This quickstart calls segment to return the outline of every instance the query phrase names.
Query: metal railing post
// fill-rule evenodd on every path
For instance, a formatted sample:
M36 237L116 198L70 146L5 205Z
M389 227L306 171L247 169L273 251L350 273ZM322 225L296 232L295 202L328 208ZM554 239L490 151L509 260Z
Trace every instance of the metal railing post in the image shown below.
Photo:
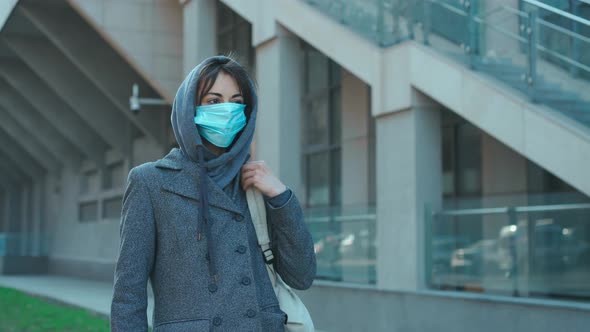
M528 85L529 96L534 103L536 101L535 90L535 86L537 79L537 52L538 34L537 15L538 15L536 10L533 10L528 13L528 27L526 31L528 42L528 55L527 59L528 63L528 76L526 82Z
M468 21L468 47L466 50L469 55L469 61L471 69L475 69L476 65L476 58L478 50L478 31L475 19L477 14L477 0L467 0L464 4L465 8L466 6Z
M572 36L571 39L571 56L572 60L576 62L580 62L580 40ZM574 0L569 0L570 9L573 15L579 16L579 11L578 2L580 1ZM576 34L580 34L579 24L577 21L571 20L571 27L572 31ZM575 77L579 75L579 67L572 65L570 65L570 74Z
M430 0L423 0L423 41L424 45L429 45L429 36L431 32L431 11L432 5Z
M515 235L509 239L510 242L509 247L510 251L510 255L512 259L511 274L513 285L512 295L515 297L519 297L518 280L518 276L519 272L518 265L518 254L517 250L518 242L518 229ZM515 209L513 207L509 207L507 212L509 223L509 225L517 226L517 217Z
M384 0L376 0L377 2L378 13L377 14L377 42L380 46L384 46L385 44L384 40L385 28L385 5Z
M431 288L433 284L432 283L432 237L433 224L435 216L429 204L426 204L424 211L424 220L425 238L424 236L425 244L425 284L427 288Z

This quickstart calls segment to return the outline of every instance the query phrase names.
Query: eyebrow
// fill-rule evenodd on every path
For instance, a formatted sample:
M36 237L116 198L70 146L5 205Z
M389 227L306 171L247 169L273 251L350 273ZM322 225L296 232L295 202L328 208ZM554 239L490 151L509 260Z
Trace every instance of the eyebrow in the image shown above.
M222 94L214 92L208 92L207 95L209 95L209 94L217 96L221 98L222 96L223 98ZM239 92L238 94L234 94L230 99L236 98L238 97L242 97L242 96Z

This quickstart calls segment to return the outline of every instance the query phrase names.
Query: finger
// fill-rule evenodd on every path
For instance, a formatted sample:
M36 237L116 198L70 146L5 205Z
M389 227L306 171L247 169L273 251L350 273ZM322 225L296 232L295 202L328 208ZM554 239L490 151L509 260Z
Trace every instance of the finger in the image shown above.
M242 186L245 188L244 183L245 185L246 180L247 180L256 175L256 171L247 171L242 174L241 181Z
M247 170L258 169L264 166L265 162L263 161L250 161L252 162L247 162L242 168Z
M241 182L243 182L247 179L258 174L259 171L255 170L250 170L252 171L247 171L243 172L241 178Z
M245 190L246 190L253 186L256 187L256 185L258 182L258 177L255 175L254 175L245 180L243 185L244 189Z

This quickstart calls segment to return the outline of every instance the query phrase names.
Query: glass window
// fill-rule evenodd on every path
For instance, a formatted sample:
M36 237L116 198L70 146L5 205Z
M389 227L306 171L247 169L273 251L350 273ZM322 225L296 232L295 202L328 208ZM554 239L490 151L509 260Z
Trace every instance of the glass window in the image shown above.
M341 116L342 104L341 98L342 98L340 89L333 89L330 93L330 113L330 142L333 144L338 144L341 140Z
M486 149L481 148L483 131L448 111L443 113L442 165L445 188L445 202L443 210L427 215L426 223L430 231L427 242L428 282L432 288L462 290L509 295L558 298L588 301L588 280L590 273L590 198L551 173L490 137L485 139ZM494 165L505 163L500 170L490 167L486 169L487 183L502 184L502 190L484 190L482 164L484 159L494 161ZM447 179L448 174L455 178Z
M342 196L342 189L341 163L342 165L341 156L341 151L339 148L332 150L331 154L330 165L331 183L332 187L331 194L331 199L332 205L336 206L340 206L342 202L341 196Z
M81 194L89 194L96 193L100 191L100 179L98 171L94 170L95 171L90 171L83 174L81 180L81 186L80 190Z
M79 204L79 221L82 222L89 222L98 220L98 202L96 201L92 201L90 202L84 202Z
M320 52L314 50L310 50L307 54L306 59L306 75L307 79L306 86L307 87L305 91L312 94L327 88L329 87L329 67L330 63L328 58Z
M325 96L321 96L309 102L309 106L306 124L307 124L306 139L308 145L319 145L323 144L325 145L329 143L328 131L329 113L329 100Z
M309 155L307 158L308 162L307 173L309 174L308 179L308 206L325 206L330 204L330 154L325 152Z
M446 198L457 198L469 196L476 198L481 195L481 138L482 132L476 127L462 118L448 111L444 111L442 121L443 125L442 132L442 144L443 192Z
M306 206L311 207L333 207L341 204L341 155L340 151L341 139L341 74L342 69L327 57L304 43L303 47L304 57L304 94L302 102L302 113L304 117L302 122L304 174L307 197Z
M255 73L255 53L251 43L252 37L252 25L228 7L220 2L217 2L218 6L217 19L217 47L218 54L231 55L246 68L253 77Z
M123 188L125 180L124 166L123 162L119 162L114 164L107 166L105 170L104 189L108 190L109 189L119 188Z
M460 194L471 195L478 195L481 191L481 131L473 125L468 123L463 123L457 127L457 149L460 153L457 154L457 172L459 184L458 187Z
M235 14L230 8L223 4L219 2L218 1L217 14L217 22L218 30L222 30L228 26L234 25L233 24Z
M443 195L447 196L452 195L455 191L455 185L454 158L454 132L453 127L444 127L442 131L442 153L443 181Z
M103 219L119 219L121 215L122 205L122 197L118 196L120 197L109 198L111 199L105 199L103 202L103 213L102 215Z

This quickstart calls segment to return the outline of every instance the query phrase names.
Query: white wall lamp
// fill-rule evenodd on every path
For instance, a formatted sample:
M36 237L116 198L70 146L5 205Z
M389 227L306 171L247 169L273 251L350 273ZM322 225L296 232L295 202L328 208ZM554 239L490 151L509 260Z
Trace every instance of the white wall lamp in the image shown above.
M134 114L138 114L141 109L141 106L161 106L170 105L167 101L163 99L151 98L139 98L139 88L138 84L133 84L132 89L132 94L129 99L129 103L130 109Z

